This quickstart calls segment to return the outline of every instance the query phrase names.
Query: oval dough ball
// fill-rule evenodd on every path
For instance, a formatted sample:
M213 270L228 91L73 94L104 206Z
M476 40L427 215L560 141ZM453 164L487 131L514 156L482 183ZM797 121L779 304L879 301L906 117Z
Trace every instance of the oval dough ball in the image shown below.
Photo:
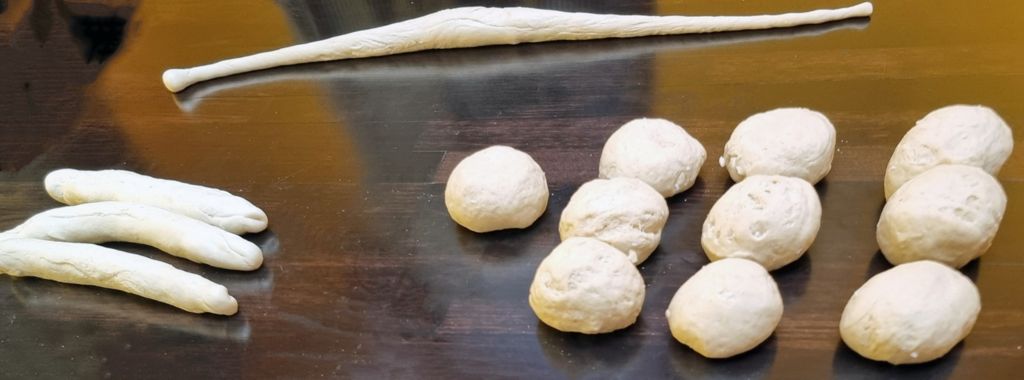
M801 257L814 241L820 227L821 207L817 193L809 183L799 178L778 176L754 175L732 186L713 206L704 223L701 238L701 244L708 258L713 261L729 257L744 258L760 263L768 270L774 270L790 263Z
M897 189L909 180L935 166L943 164L961 164L979 167L995 176L1008 158L1013 148L1013 138L1011 129L992 109L982 106L952 105L933 111L917 122L915 126L908 131L897 146L888 164L885 177L884 187L886 198L890 197Z
M871 278L852 295L843 312L840 323L840 333L843 340L852 350L869 359L897 364L923 363L943 356L970 333L981 308L979 292L970 280L958 271L933 261L918 261L897 266Z
M530 288L529 303L538 318L546 324L560 331L590 334L606 333L630 326L636 321L644 301L645 287L642 277L636 267L617 249L596 239L576 237L567 239L559 245L541 262Z
M544 173L541 168L528 154L506 146L492 146L474 153L459 162L450 175L445 190L445 202L449 213L454 221L470 230L479 233L512 228L526 228L535 222L545 211L548 203L549 193Z
M640 179L656 190L664 197L670 197L692 187L706 158L706 151L699 141L692 137L681 127L667 120L642 118L633 120L625 124L610 136L603 149L600 161L599 176L605 178L627 177Z
M737 126L725 146L723 157L720 162L728 171L734 181L739 182L752 175L781 175L801 178L814 185L830 172L835 149L836 132L834 127L826 116L818 112L803 108L780 108L750 116Z
M561 239L565 240L571 237L592 237L609 244L626 254L632 263L639 264L646 260L659 244L662 230L667 220L669 211L665 200L658 192L642 181L632 178L614 178L612 179L596 179L583 184L573 195L562 213L559 228Z
M672 299L666 313L672 335L679 341L707 358L725 358L740 354L756 347L771 335L780 321L783 313L783 302L776 283L763 267L749 260L729 258L710 263L702 268L681 286Z
M986 252L994 239L1004 214L1007 202L1007 196L996 179L980 168L963 165L939 165L913 178L895 192L883 209L877 226L876 235L879 246L888 261L896 265L919 260L934 260L959 268Z

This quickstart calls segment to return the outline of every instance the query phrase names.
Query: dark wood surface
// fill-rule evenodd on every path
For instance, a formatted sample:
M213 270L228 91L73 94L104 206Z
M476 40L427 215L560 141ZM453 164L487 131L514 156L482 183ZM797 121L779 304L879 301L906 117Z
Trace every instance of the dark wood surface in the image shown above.
M316 1L0 0L0 229L11 228L33 214L59 205L43 192L43 175L56 168L119 168L226 189L250 199L270 214L270 229L249 237L266 251L265 267L250 274L221 271L173 258L146 247L122 244L110 246L162 260L226 285L241 305L234 317L195 315L115 291L0 276L0 378L392 378L396 377L651 378L1018 378L1024 370L1024 245L1018 236L1024 223L1024 157L1015 152L999 176L1010 198L1000 235L987 255L963 269L980 288L984 306L972 334L946 357L924 365L896 367L863 359L841 344L837 326L845 301L868 277L890 267L879 254L873 231L883 202L881 181L887 159L904 132L929 111L953 103L988 104L1015 128L1018 146L1024 133L1024 4L1011 0L984 2L878 1L874 18L777 31L479 48L283 68L205 83L173 96L158 80L164 68L189 66L398 21L449 7L484 3L464 1ZM807 256L773 274L783 293L786 314L773 337L752 352L727 360L706 360L672 339L663 314L673 294L707 260L699 245L700 227L711 205L732 182L716 162L733 127L747 115L781 106L804 106L826 113L838 128L837 152L832 172L818 187L824 210L821 232ZM660 247L640 269L649 287L639 323L622 331L595 337L561 333L540 324L527 305L528 287L538 262L558 243L557 218L575 188L595 176L602 142L623 122L642 116L667 118L682 125L706 146L709 158L694 189L668 200L672 212ZM472 151L494 144L512 145L533 155L546 172L552 193L548 211L527 230L474 234L452 223L443 205L444 182L453 165ZM493 2L564 10L648 14L759 14L851 5L853 1L537 1Z

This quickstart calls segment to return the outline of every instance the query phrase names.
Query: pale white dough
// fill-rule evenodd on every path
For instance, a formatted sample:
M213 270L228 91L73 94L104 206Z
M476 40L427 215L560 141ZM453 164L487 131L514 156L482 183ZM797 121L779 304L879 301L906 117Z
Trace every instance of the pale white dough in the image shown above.
M0 273L16 276L31 276L66 283L95 286L118 290L162 302L193 313L211 313L231 316L237 312L237 301L227 293L227 288L197 275L179 270L168 264L144 257L90 244L70 243L12 237L8 233L0 237Z
M781 319L783 312L783 302L776 283L763 267L749 260L731 258L713 262L703 267L682 285L672 299L666 312L666 316L673 337L707 358L727 358L750 350L765 341L774 331Z
M871 3L865 2L848 8L815 10L810 12L751 16L652 16L576 13L520 7L510 8L466 7L443 10L414 19L307 43L186 69L171 69L164 72L162 78L165 87L172 92L178 92L195 83L221 77L280 66L312 62L372 57L434 49L443 49L539 42L561 40L581 40L764 29L823 23L848 18L869 16L873 10Z
M897 189L909 180L935 166L943 164L960 164L980 167L995 177L1013 150L1013 140L1012 131L1002 118L991 109L985 106L953 105L935 110L917 122L915 126L908 131L897 146L888 164L885 177L884 188L886 198L890 197Z
M877 226L876 235L880 249L891 264L898 264L920 260L933 260L958 268L985 253L992 244L1006 209L1007 197L999 182L984 170L973 166L959 165L939 165L928 170L908 181L891 196L883 209Z
M636 321L644 301L645 287L641 274L631 262L617 249L598 240L590 238L574 237L563 241L540 263L530 288L529 303L534 312L542 322L560 331L590 334L606 333L630 326Z
M202 222L155 207L121 202L98 202L58 208L39 213L9 232L21 237L57 241L85 243L101 243L119 241L150 245L170 254L197 262L226 269L241 270L255 270L262 264L263 256L259 247L243 238Z
M780 175L801 178L814 185L830 172L835 149L836 132L834 127L826 116L818 112L803 108L779 108L750 116L738 125L727 142L720 162L728 171L734 181L739 182L752 175Z
M615 178L611 179L596 179L583 184L572 196L562 213L559 228L562 241L572 237L592 237L609 244L623 252L635 264L639 264L646 260L659 244L662 230L667 220L669 211L665 199L657 192L644 182L633 178Z
M59 202L70 205L106 201L117 201L147 205L160 208L198 220L236 234L260 232L266 229L268 221L265 213L251 203L242 198L221 190L169 180L156 178L122 170L111 170L89 171L69 169L59 169L48 174L45 179L45 187L50 196Z
M821 205L817 193L809 183L799 178L779 176L755 175L733 185L712 207L703 225L701 244L708 258L713 261L731 257L748 259L759 263L769 270L777 269L800 258L814 241L819 230L821 217Z
M981 309L980 293L968 277L945 265L932 261L917 261L900 265L872 277L852 295L843 312L840 323L840 332L842 339L852 350L869 359L897 364L923 363L942 357L969 334Z
M626 123L610 136L604 146L600 160L599 174L601 178L612 178L623 177L636 178L645 182L665 197L670 197L688 189L693 185L706 158L706 152L703 146L681 127L667 120L640 118Z
M512 228L526 228L535 222L545 211L548 203L549 193L544 173L541 168L528 154L506 146L492 146L474 153L459 162L450 175L445 190L445 202L449 213L453 220L466 228L479 233Z

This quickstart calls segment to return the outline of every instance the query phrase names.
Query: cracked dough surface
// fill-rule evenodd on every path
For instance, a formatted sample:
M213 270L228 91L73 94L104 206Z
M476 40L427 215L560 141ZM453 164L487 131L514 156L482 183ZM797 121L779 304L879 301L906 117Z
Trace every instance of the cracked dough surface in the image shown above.
M820 227L821 213L820 201L814 188L807 182L798 178L779 176L755 175L733 185L713 206L704 222L701 237L701 244L708 258L713 261L729 257L745 258L759 263L769 270L780 268L800 258L813 243Z
M943 164L961 164L979 167L995 177L1013 150L1013 138L1011 129L997 113L986 106L952 105L935 110L920 120L904 136L897 146L887 166L884 185L886 198L890 197L898 188L911 179L933 167Z
M596 179L583 184L572 196L562 213L559 228L562 241L572 237L592 237L611 245L623 252L635 265L645 261L660 243L662 230L667 220L669 212L666 201L659 193L642 181L632 178L614 178L612 179Z
M448 179L445 190L445 203L452 219L466 228L479 233L512 228L526 228L539 218L546 209L549 197L549 192L544 173L541 168L528 154L507 146L492 146L471 154L456 165Z
M897 364L923 363L942 357L970 333L981 308L980 297L977 289L970 279L957 271L935 261L918 261L899 265L872 277L852 295L843 312L840 323L841 338L852 350L869 359Z
M980 168L963 165L939 165L917 176L907 182L894 193L884 207L877 225L876 236L880 248L888 261L895 265L918 260L934 260L958 268L985 253L991 245L997 233L1006 208L1007 196L997 180Z
M742 121L735 129L727 142L720 162L728 171L734 181L739 182L752 175L781 175L801 178L814 185L830 172L835 149L836 132L834 127L826 116L818 112L804 108L780 108L753 115Z
M591 334L605 333L628 327L635 322L642 308L645 292L645 286L641 275L634 265L617 249L596 239L576 237L563 241L540 263L530 289L529 304L539 319L549 326L561 331Z
M755 262L743 259L728 258L705 265L679 288L672 299L665 314L673 337L707 358L726 358L746 352L760 344L772 334L780 321L783 313L783 302L776 283L766 270Z
M703 146L681 127L667 120L642 118L633 120L625 124L610 136L603 148L600 160L599 177L604 178L627 177L641 179L665 197L670 197L692 187L706 158L706 152Z

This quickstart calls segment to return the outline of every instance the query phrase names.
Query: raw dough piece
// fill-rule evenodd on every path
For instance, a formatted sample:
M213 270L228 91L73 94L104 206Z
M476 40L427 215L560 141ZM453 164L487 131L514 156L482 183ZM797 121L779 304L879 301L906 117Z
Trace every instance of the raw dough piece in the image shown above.
M179 270L170 265L144 257L114 250L96 245L47 241L34 239L11 238L7 233L0 237L0 273L16 276L30 276L67 283L102 287L126 292L168 304L193 313L211 313L231 316L237 312L237 301L228 294L226 288L197 275Z
M974 284L963 274L942 264L931 261L917 261L900 265L872 277L853 294L843 312L840 323L840 333L843 340L852 350L869 359L898 364L923 363L942 357L970 333L981 308L980 296Z
M907 182L894 193L882 211L876 230L878 245L888 261L896 265L917 260L934 260L958 268L985 253L992 244L1004 214L1008 198L998 181L982 169L973 166L959 165L940 165L926 171Z
M728 258L705 265L680 287L672 299L665 314L673 337L707 358L725 358L740 354L756 347L771 335L780 321L783 313L783 302L776 283L765 269L756 263L745 259Z
M873 10L872 4L866 2L851 7L774 15L742 16L646 16L574 13L528 8L502 8L468 7L449 9L405 21L316 41L187 69L171 69L164 72L162 79L168 91L177 92L195 83L221 77L280 66L312 62L372 57L435 49L443 49L565 40L580 40L650 36L777 28L823 23L850 18L870 16Z
M221 190L142 175L128 171L117 170L86 171L70 169L59 169L48 174L45 179L45 187L50 196L59 202L70 205L106 201L119 201L154 206L210 224L235 234L260 232L267 228L268 219L264 212L246 200Z
M611 179L596 179L583 184L573 195L562 213L559 228L562 241L572 237L592 237L611 245L625 253L631 262L638 265L648 258L660 243L662 230L667 220L669 211L665 199L657 192L641 180L630 178L615 178Z
M119 241L149 245L176 256L221 268L237 270L255 270L262 264L263 256L259 247L243 238L202 222L151 206L118 202L98 202L58 208L46 211L34 216L9 232L21 237L55 241L86 243L101 243Z
M907 181L935 166L943 164L960 164L980 167L995 177L1013 150L1013 138L1011 128L991 109L984 106L952 105L938 109L930 113L920 120L904 136L896 148L887 167L884 185L885 194L887 199Z
M635 119L625 124L610 136L604 146L600 161L600 178L627 177L641 179L665 197L669 197L689 189L694 183L706 157L706 151L698 141L685 132L683 128L667 120L661 119Z
M470 230L480 233L513 228L526 228L539 218L546 209L549 197L549 192L544 173L541 168L528 154L506 146L493 146L474 153L459 162L450 175L445 190L445 202L449 213L454 221Z
M644 301L645 285L639 272L622 252L596 239L575 237L563 241L541 262L530 288L529 304L539 319L549 326L561 331L591 334L605 333L628 327L636 321Z
M727 142L720 162L728 171L734 181L739 182L752 175L781 175L801 178L814 185L830 172L835 149L836 131L829 119L819 112L803 108L780 108L750 116L738 125Z
M703 225L701 244L708 258L713 261L729 257L745 258L759 263L769 270L777 269L800 258L814 241L820 226L821 207L818 195L810 184L800 178L777 176L755 175L733 185L712 207Z

